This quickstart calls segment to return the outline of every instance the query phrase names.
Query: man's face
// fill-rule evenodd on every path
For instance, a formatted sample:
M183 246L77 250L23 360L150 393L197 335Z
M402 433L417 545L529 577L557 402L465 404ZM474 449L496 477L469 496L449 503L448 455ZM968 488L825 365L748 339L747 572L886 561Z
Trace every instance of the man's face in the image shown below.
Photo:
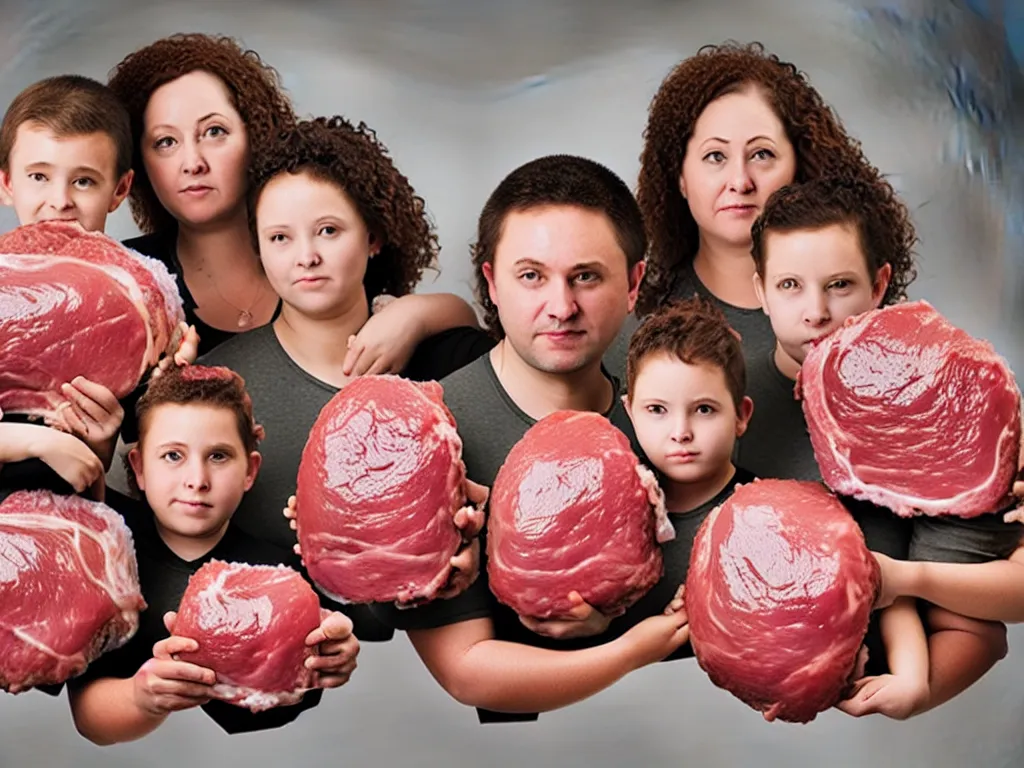
M509 345L525 363L544 373L571 374L599 362L634 306L645 264L640 263L629 270L626 256L616 237L612 223L603 213L578 206L543 206L507 215L492 263L483 265L491 300L495 305Z

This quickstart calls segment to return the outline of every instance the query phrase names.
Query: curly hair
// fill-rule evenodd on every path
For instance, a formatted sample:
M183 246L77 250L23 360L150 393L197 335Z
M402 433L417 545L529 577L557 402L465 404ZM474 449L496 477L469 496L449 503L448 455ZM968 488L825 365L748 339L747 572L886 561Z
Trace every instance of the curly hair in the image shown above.
M111 70L107 83L129 111L134 147L132 164L135 174L129 200L135 223L143 233L175 232L178 224L156 197L142 159L142 143L145 111L154 90L193 71L205 71L217 77L225 84L234 106L245 124L250 148L262 146L296 120L291 101L284 91L277 72L263 62L255 51L247 50L231 37L189 33L163 38L130 54Z
M768 199L762 212L752 226L752 254L758 274L763 277L766 259L765 238L767 233L822 228L834 225L848 224L855 228L866 259L869 277L873 280L882 266L889 264L892 270L890 281L882 301L883 306L906 299L905 289L916 276L913 250L918 238L906 215L906 210L887 183L848 177L824 177L804 184L792 184L778 190Z
M859 142L848 134L837 115L794 65L766 52L760 43L741 44L730 41L718 46L704 46L697 54L679 63L663 82L650 105L648 123L645 129L637 196L651 243L647 272L637 305L637 315L647 314L674 295L682 270L696 255L699 244L698 227L678 187L684 156L699 116L711 102L724 95L755 86L763 92L782 123L796 153L796 182L808 181L827 175L847 175L888 186L879 171L867 161ZM906 287L895 280L891 289L900 294ZM909 214L901 214L909 227Z
M644 360L659 353L668 354L689 365L706 364L722 369L734 405L738 410L746 392L746 371L740 338L730 326L721 310L708 300L696 296L682 301L670 302L646 317L630 339L626 365L627 397L632 400L637 376Z
M630 270L645 257L647 242L641 214L634 197L625 182L607 167L587 158L569 155L551 155L530 161L514 170L503 179L489 197L479 217L477 239L471 250L475 274L475 293L484 313L486 326L492 335L501 340L504 335L497 308L491 300L483 270L483 264L493 264L506 219L511 213L546 206L576 206L604 214L612 225L619 245L625 254L627 265Z
M381 245L380 252L369 261L363 283L368 301L382 294L402 296L412 292L425 270L436 267L440 246L423 199L417 195L408 179L395 166L385 145L378 140L374 131L361 122L357 127L341 116L300 121L270 145L255 152L250 167L249 196L249 227L257 250L256 206L263 191L271 180L284 173L296 174L304 172L341 188L351 198L368 229Z

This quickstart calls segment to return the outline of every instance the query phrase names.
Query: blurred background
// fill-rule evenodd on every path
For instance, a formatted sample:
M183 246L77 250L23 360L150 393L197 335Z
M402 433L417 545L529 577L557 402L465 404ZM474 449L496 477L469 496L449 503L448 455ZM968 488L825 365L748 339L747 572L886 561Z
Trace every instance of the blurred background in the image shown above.
M442 245L441 273L420 286L420 291L452 291L471 299L469 249L480 207L495 184L518 164L545 153L568 152L599 159L635 185L647 103L673 64L710 42L758 40L803 70L911 206L921 239L919 277L911 290L971 333L990 339L1015 370L1024 370L1024 345L1017 335L1023 314L1024 96L1020 61L1024 46L1024 3L1020 0L893 0L886 4L840 0L635 0L628 4L572 0L356 0L271 2L267 0L0 0L0 105L38 78L72 71L102 79L125 54L162 36L181 31L217 32L237 37L277 68L302 115L341 114L373 126L420 193L437 223ZM992 673L949 705L905 723L826 712L810 725L766 724L752 711L710 684L692 660L648 667L584 704L542 716L539 723L479 726L474 712L451 701L430 677L401 633L387 645L364 645L353 681L281 731L228 738L200 712L180 713L139 743L100 749L77 737L64 696L0 694L0 767L288 765L533 766L1024 766L1024 631L1010 629L1010 654ZM109 220L108 232L119 239L137 233L126 205ZM0 228L15 226L13 211L1 209Z

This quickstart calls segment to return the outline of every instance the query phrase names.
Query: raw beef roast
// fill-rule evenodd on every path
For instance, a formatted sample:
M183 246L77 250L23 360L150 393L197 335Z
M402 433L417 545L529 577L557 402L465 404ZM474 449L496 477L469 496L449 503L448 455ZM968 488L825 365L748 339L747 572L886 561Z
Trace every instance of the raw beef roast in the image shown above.
M256 712L297 703L305 692L315 686L315 673L304 666L306 658L314 654L314 648L305 645L305 637L321 624L321 612L317 595L298 572L286 566L257 566L211 560L193 574L182 598L173 628L174 635L195 640L199 647L197 651L178 654L178 659L215 671L217 679L213 689L218 698Z
M859 653L880 584L879 566L868 550L859 527L843 505L819 483L790 480L758 480L739 487L729 499L710 513L695 537L684 597L694 655L714 684L730 692L770 720L806 723L841 700L856 673Z
M18 491L0 502L0 687L14 694L37 685L60 683L81 673L98 656L127 642L138 629L138 613L146 607L139 588L133 540L121 516L107 506L75 496L59 496L46 491Z
M304 564L314 582L328 595L342 602L422 602L432 600L450 577L450 560L461 546L461 536L452 518L466 504L465 468L461 458L462 443L453 418L442 399L443 389L435 382L417 383L391 375L360 377L345 386L324 406L311 430L300 462L296 495L297 529Z
M487 536L488 574L492 593L521 616L545 619L567 615L573 605L567 596L576 590L589 605L608 615L615 615L632 605L658 581L664 571L659 543L675 538L655 476L640 463L625 435L600 414L564 410L545 417L531 427L509 453L492 487Z
M867 500L906 516L918 514L972 517L997 510L1007 502L1017 466L1021 437L1020 394L1012 371L990 345L953 326L925 301L918 301L890 306L848 319L841 327L812 346L801 369L798 387L815 454L824 480L837 493Z
M80 375L107 387L119 399L134 389L148 368L155 364L163 352L174 349L179 341L178 324L185 319L175 281L162 263L129 250L103 234L86 232L75 222L53 221L23 226L0 237L0 410L43 418L46 423L62 427L60 385Z

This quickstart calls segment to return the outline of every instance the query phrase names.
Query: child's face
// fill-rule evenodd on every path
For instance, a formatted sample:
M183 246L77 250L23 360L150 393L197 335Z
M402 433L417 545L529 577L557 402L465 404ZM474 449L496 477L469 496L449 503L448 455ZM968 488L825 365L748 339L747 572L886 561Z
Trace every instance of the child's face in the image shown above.
M247 454L239 433L236 417L230 409L201 405L162 404L153 408L147 416L146 429L140 446L133 449L129 456L140 490L144 492L160 526L178 536L189 538L204 538L220 532L227 524L246 491L253 486L260 462L260 453Z
M640 445L654 466L673 482L694 483L715 479L731 462L735 440L745 432L753 407L749 398L744 398L738 413L727 384L724 370L709 364L686 364L666 351L643 358L635 380L631 399L627 403L627 409Z
M206 72L197 70L164 84L153 92L145 109L142 142L142 157L150 182L159 201L177 221L193 227L207 225L235 216L244 211L249 144L244 121L233 105L226 86L218 77Z
M0 173L5 203L13 205L21 225L48 220L76 220L88 231L103 231L107 216L119 206L129 192L132 176L131 171L120 177L116 176L116 149L113 138L102 132L58 138L49 128L37 123L25 122L18 128L9 159L9 172Z
M768 316L782 351L798 365L802 364L811 342L829 333L850 317L877 308L883 299L891 273L891 267L884 264L872 282L868 272L867 262L855 230L846 225L832 225L818 230L800 230L789 232L768 232L764 243L765 261L764 276L755 275L755 285L764 311Z
M304 316L319 319L329 319L343 315L365 300L363 282L369 258L377 249L376 242L349 196L336 185L313 177L306 173L283 173L269 182L260 194L256 214L260 256L269 281L282 300Z

